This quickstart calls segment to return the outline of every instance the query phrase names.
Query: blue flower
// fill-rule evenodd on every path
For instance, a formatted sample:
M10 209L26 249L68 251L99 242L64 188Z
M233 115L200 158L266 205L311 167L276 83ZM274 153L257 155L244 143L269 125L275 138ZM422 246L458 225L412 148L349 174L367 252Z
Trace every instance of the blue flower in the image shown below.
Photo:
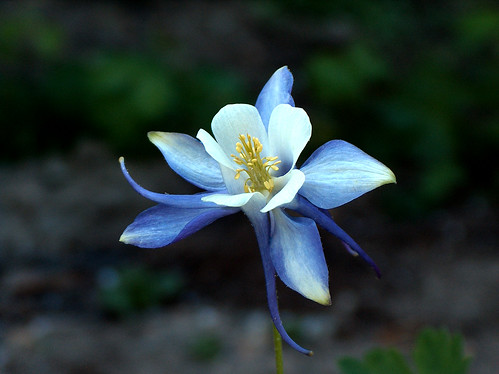
M287 67L282 67L274 73L262 90L254 106L243 104L227 105L216 114L212 122L213 136L201 128L197 135L198 140L182 133L149 132L149 138L160 150L171 168L186 180L206 191L195 195L174 195L151 192L138 185L127 172L123 158L120 158L121 168L127 180L138 193L158 204L138 215L123 233L119 241L145 248L163 247L186 237L221 217L243 211L255 229L263 263L270 312L273 322L284 340L293 348L305 354L312 354L294 342L284 329L278 312L275 277L276 273L286 285L302 295L323 305L331 304L328 282L328 271L316 223L341 240L350 253L361 256L379 274L376 265L354 240L333 221L328 210L344 204L381 185L395 182L395 175L384 165L349 143L339 140L329 141L315 151L299 170L295 165L311 134L311 124L305 110L295 107L291 93L293 78ZM299 214L288 215L289 210Z

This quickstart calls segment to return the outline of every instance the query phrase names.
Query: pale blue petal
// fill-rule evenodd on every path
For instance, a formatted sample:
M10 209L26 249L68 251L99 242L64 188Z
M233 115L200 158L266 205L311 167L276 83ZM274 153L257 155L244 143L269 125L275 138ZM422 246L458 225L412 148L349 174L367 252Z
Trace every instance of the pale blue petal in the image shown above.
M297 160L311 136L312 128L309 117L303 109L292 107L286 104L282 104L277 106L271 114L268 130L269 142L272 156L277 156L282 162L279 166L279 171L276 175L282 175L286 173L295 166Z
M234 195L230 194L216 194L216 193L203 197L202 200L206 202L210 202L214 203L218 205L230 207L241 207L247 204L250 199L259 192L255 192L253 193L243 193Z
M328 271L323 252L318 230L313 220L303 217L289 217L280 209L274 209L271 214L273 218L272 233L270 245L270 255L277 273L286 285L306 297L324 305L331 305L331 300L328 285Z
M270 229L269 214L264 214L260 213L261 208L265 205L265 198L261 195L255 195L243 209L245 213L254 227L258 242L262 259L266 284L268 305L273 323L284 341L294 349L301 353L311 356L313 352L300 346L290 338L283 326L279 313L277 298L275 270L270 257L269 242L270 244Z
M334 140L325 144L316 150L301 168L306 177L305 182L299 193L317 206L324 209L331 209L344 204L384 184L397 182L393 172L383 164L351 144L340 140Z
M206 151L202 143L198 140L186 134L163 132L149 132L148 136L150 140L162 153L170 167L179 175L191 183L203 189L211 191L225 189L225 185L223 181L218 162L213 159Z
M263 124L257 109L253 106L246 104L231 104L224 107L214 116L211 127L215 138L223 151L229 158L232 153L237 155L236 148L236 143L240 142L239 136L248 134L252 137L258 138L263 146L262 157L267 156L268 148L267 132ZM233 161L233 166L238 166Z
M221 165L223 165L228 168L235 170L237 166L232 159L230 159L228 153L227 155L217 142L208 132L201 128L198 132L196 137L201 141L207 153L216 161Z
M137 216L134 222L127 227L120 238L122 242L144 248L159 248L175 242L188 236L221 217L238 212L240 209L232 208L223 208L219 207L213 208L188 209L168 206L160 204L148 209Z
M297 194L297 198L293 202L293 206L291 208L303 216L311 218L318 224L342 241L342 242L349 253L360 256L365 262L371 266L379 278L380 276L380 271L375 263L349 235L334 222L327 210L321 209L314 205L306 199Z
M301 171L297 169L293 169L287 174L283 176L274 179L275 187L279 192L275 194L261 211L263 213L267 212L275 208L289 203L293 200L305 181L305 175Z
M280 104L287 104L294 106L294 101L291 95L291 92L293 84L293 77L287 66L284 66L276 71L265 85L259 95L255 105L259 112L265 126L268 126L271 114L275 107Z
M120 160L121 169L125 177L131 186L142 196L155 202L173 207L192 208L198 208L215 207L216 204L202 201L202 198L211 194L212 193L202 193L191 195L174 195L163 193L156 193L148 190L142 187L133 180L126 168L123 157L120 157L119 162Z

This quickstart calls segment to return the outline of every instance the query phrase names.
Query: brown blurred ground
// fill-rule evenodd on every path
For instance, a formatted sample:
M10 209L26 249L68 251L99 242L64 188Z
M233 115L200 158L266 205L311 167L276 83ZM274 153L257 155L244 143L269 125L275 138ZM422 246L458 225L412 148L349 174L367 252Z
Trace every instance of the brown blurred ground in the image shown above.
M69 157L54 156L11 165L0 170L2 268L0 310L2 324L1 367L4 373L122 373L268 372L272 366L272 351L262 269L252 230L243 215L229 217L170 247L156 250L143 250L116 242L121 231L149 202L136 195L120 174L117 158L100 145L83 144ZM467 341L466 349L474 358L472 373L487 373L499 363L496 355L498 347L497 292L499 265L497 253L496 212L482 201L463 201L452 210L437 212L419 223L401 223L390 220L373 209L369 195L334 212L338 222L355 237L378 263L384 276L378 281L368 268L345 252L335 239L324 232L322 238L330 270L333 306L326 308L315 305L283 287L279 290L284 322L299 331L299 341L317 353L311 359L287 349L285 353L287 372L334 372L336 358L342 354L359 355L374 344L393 345L409 350L419 329L426 326L444 326L463 333ZM152 269L176 269L183 273L188 282L181 296L173 303L119 321L107 319L97 301L97 288L103 271L126 265L146 266ZM157 162L137 163L129 160L128 169L144 186L156 191L193 190L168 169L159 156ZM221 353L208 363L194 359L189 347L206 334L213 334L221 343Z

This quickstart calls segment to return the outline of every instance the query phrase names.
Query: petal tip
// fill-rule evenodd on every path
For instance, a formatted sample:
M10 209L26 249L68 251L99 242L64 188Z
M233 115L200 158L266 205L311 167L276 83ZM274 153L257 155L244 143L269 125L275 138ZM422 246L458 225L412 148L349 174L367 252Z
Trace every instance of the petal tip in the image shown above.
M303 293L304 296L322 305L326 306L330 306L332 303L331 297L328 289L325 289L321 287L313 290L315 292L307 292L307 294Z
M397 184L396 176L395 175L392 171L392 170L387 167L386 168L386 178L383 182L382 184L388 184L392 183Z
M397 184L397 182L395 174L389 168L384 165L381 166L383 166L381 170L379 170L379 177L378 181L377 186L378 187L388 184Z
M125 244L128 244L129 242L129 240L128 240L126 235L124 234L126 233L124 233L120 236L119 241Z
M325 306L329 306L333 304L332 303L331 297L328 290L326 295L320 299L319 300L315 300L320 304Z
M389 169L388 168L389 172L389 179L388 183L392 183L397 184L397 182L395 174Z
M165 136L166 134L166 133L158 131L149 131L147 134L148 138L153 144L158 145L156 144L162 141L166 141L167 140Z

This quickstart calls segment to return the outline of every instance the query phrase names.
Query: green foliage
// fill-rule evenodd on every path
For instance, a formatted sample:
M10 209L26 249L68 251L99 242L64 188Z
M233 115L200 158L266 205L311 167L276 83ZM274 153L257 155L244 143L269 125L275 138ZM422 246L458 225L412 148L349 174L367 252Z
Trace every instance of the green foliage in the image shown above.
M335 54L325 54L312 57L308 66L310 77L312 92L322 101L326 103L335 102L342 102L356 100L364 96L369 85L384 77L387 73L387 68L385 62L371 50L360 44L355 44L345 50Z
M0 158L16 158L22 155L36 154L52 148L68 149L81 137L97 138L103 140L118 152L130 151L154 152L147 141L146 133L151 130L172 131L194 133L201 127L206 127L217 110L228 103L236 101L243 102L243 82L241 78L219 69L197 67L191 70L179 71L165 64L153 54L128 52L97 51L78 61L51 62L44 67L44 74L40 76L24 76L14 68L10 75L0 75L0 110L3 115L2 119L7 124L3 138L5 142L0 149ZM22 123L21 129L12 124Z
M473 193L493 198L499 186L499 172L495 169L483 171L496 156L499 139L499 12L489 1L453 2L446 0L424 3L394 0L313 2L302 0L253 1L248 7L255 19L248 27L267 26L262 31L272 33L272 64L285 56L297 79L293 93L297 102L307 109L314 127L311 149L332 138L342 138L356 145L389 166L398 177L398 187L388 187L390 201L385 204L394 214L403 217L418 217L437 207L453 203ZM36 6L19 7L0 15L0 109L2 130L0 160L32 156L52 150L70 149L79 139L88 137L106 141L117 154L133 149L136 154L157 154L145 135L148 130L173 131L193 134L201 127L208 128L213 115L227 103L254 102L257 92L247 93L247 78L226 68L208 65L202 59L183 62L191 45L182 45L172 36L166 36L163 44L154 42L155 29L150 31L150 41L137 48L126 43L116 46L98 44L90 47L73 43L73 33L80 30L44 13ZM265 66L268 75L277 66ZM251 86L258 89L266 77ZM227 55L219 61L231 61Z
M492 40L499 42L499 11L496 9L477 9L458 18L456 25L463 44L468 47L475 49L487 44Z
M175 129L174 131L195 134L202 127L206 129L210 126L213 117L219 109L228 104L239 102L250 102L256 98L250 96L249 98L244 95L245 91L242 78L232 72L210 67L199 67L193 70L182 72L177 72L175 79L175 93L178 97L178 105L172 115L172 122Z
M499 146L499 90L499 72L498 25L499 13L484 2L451 5L445 2L438 2L428 7L411 6L408 2L384 1L376 2L335 2L330 12L322 11L341 21L346 19L357 33L345 36L345 40L334 48L320 50L308 57L305 67L309 80L307 95L311 103L310 110L320 113L321 121L326 122L328 117L336 137L350 141L390 166L397 176L399 184L390 196L392 213L405 217L419 216L438 206L455 201L463 192L471 190L489 193L497 189L498 172L492 171L486 175L480 172Z
M146 58L128 54L113 54L106 53L95 56L85 67L80 107L88 114L88 121L103 133L110 143L120 146L126 146L131 140L143 135L154 120L164 116L175 107L175 89L168 71L160 64L152 58Z
M0 61L9 65L18 63L21 60L28 60L39 59L45 61L55 60L60 56L67 43L62 27L54 23L49 21L36 12L32 11L16 14L11 17L6 17L0 20Z
M196 361L203 362L210 362L217 358L220 354L222 349L222 339L217 335L213 333L208 332L204 332L195 336L195 337L190 343L188 347L188 352L191 358Z
M468 371L468 367L470 362L470 358L463 355L463 338L459 335L452 335L444 330L435 330L427 329L422 332L419 337L414 351L413 356L419 374L464 374Z
M363 361L350 357L341 358L338 362L338 366L343 374L466 374L471 359L463 354L463 338L459 335L453 335L445 330L424 329L418 337L413 354L414 365L411 366L399 351L393 348L386 349L380 348L374 348L365 355Z
M357 359L347 357L340 360L339 365L343 373L348 374L413 374L401 353L394 349L374 349L369 352L366 355L363 362L356 360Z
M112 270L108 270L102 274L102 279L99 290L99 298L102 309L111 316L120 318L166 303L175 299L180 294L184 287L184 278L177 272L168 271L162 272L154 272L141 267L135 267L131 268L126 268L119 271Z

